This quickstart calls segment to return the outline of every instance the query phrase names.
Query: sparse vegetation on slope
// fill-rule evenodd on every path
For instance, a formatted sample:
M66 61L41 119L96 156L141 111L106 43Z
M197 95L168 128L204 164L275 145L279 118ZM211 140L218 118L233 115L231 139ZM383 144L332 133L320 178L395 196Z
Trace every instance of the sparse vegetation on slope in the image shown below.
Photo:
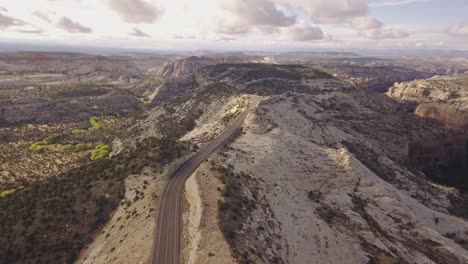
M101 159L71 170L58 177L42 182L31 183L25 186L20 195L9 195L4 198L0 199L0 234L0 263L72 263L79 252L90 241L101 225L106 222L110 214L124 196L123 180L129 175L139 173L146 166L151 166L157 171L173 160L183 155L189 151L188 145L166 139L147 138L141 142L132 150L126 151L111 159Z
M112 148L108 145L101 143L94 144L90 142L73 144L69 143L65 144L55 144L56 141L66 138L70 134L77 137L83 136L90 132L94 132L102 129L102 121L111 119L111 117L105 116L103 117L91 117L89 120L90 127L86 130L82 129L76 129L69 132L65 132L59 135L50 136L43 140L38 142L33 143L29 148L30 151L35 152L53 151L57 152L72 151L84 151L92 149L95 144L94 150L91 153L90 159L94 161L100 159L107 158Z
M103 159L108 157L111 149L110 150L110 146L105 144L99 143L99 145L98 143L92 152L91 151L91 155L90 159L94 161L97 160Z

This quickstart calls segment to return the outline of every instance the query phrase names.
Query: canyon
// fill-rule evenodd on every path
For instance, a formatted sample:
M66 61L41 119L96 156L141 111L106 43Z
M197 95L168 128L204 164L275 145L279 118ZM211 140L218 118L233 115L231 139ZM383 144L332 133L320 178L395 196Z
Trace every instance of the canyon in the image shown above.
M0 151L2 194L0 216L1 223L0 260L9 263L69 262L84 263L146 263L150 261L157 214L164 187L171 172L222 132L248 106L254 107L246 119L241 133L203 162L186 183L182 201L183 233L182 256L184 263L468 263L467 163L466 76L462 73L439 76L441 69L463 69L465 62L455 65L452 59L419 60L368 58L353 54L204 54L200 56L125 54L102 56L79 54L20 54L1 55L0 96Z

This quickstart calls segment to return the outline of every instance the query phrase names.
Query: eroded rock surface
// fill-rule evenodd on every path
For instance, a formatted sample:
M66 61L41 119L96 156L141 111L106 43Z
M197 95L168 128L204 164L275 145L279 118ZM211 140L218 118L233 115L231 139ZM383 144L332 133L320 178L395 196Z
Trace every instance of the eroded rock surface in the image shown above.
M414 113L422 117L431 118L440 121L448 127L468 131L468 75L464 75L438 76L423 80L418 80L410 82L396 83L387 93L387 95L403 102L412 104L415 108Z

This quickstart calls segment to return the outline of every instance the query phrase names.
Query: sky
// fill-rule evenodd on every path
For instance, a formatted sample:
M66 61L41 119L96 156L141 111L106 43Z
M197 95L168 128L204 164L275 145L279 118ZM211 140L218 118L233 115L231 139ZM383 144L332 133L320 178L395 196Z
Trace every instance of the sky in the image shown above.
M457 49L468 50L468 0L0 0L0 43L54 44L100 46L119 48L171 50L262 50L267 51L317 49Z

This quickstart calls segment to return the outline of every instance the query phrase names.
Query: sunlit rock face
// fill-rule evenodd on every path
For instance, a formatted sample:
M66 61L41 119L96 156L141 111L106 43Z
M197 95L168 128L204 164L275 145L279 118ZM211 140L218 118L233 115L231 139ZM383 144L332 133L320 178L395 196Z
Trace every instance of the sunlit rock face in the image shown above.
M447 127L468 132L468 75L437 76L429 79L400 83L395 83L393 87L387 92L387 95L400 101L414 106L414 113L422 117L434 119L446 125Z
M448 127L465 131L468 131L468 111L458 109L457 105L449 105L444 103L433 102L429 103L423 103L418 105L413 113L422 117L434 119L440 121Z
M174 62L167 63L162 67L159 74L167 78L168 77L180 77L190 75L197 72L197 71L205 66L216 63L216 61L210 58L204 57L200 57L193 56L186 58L174 61Z

